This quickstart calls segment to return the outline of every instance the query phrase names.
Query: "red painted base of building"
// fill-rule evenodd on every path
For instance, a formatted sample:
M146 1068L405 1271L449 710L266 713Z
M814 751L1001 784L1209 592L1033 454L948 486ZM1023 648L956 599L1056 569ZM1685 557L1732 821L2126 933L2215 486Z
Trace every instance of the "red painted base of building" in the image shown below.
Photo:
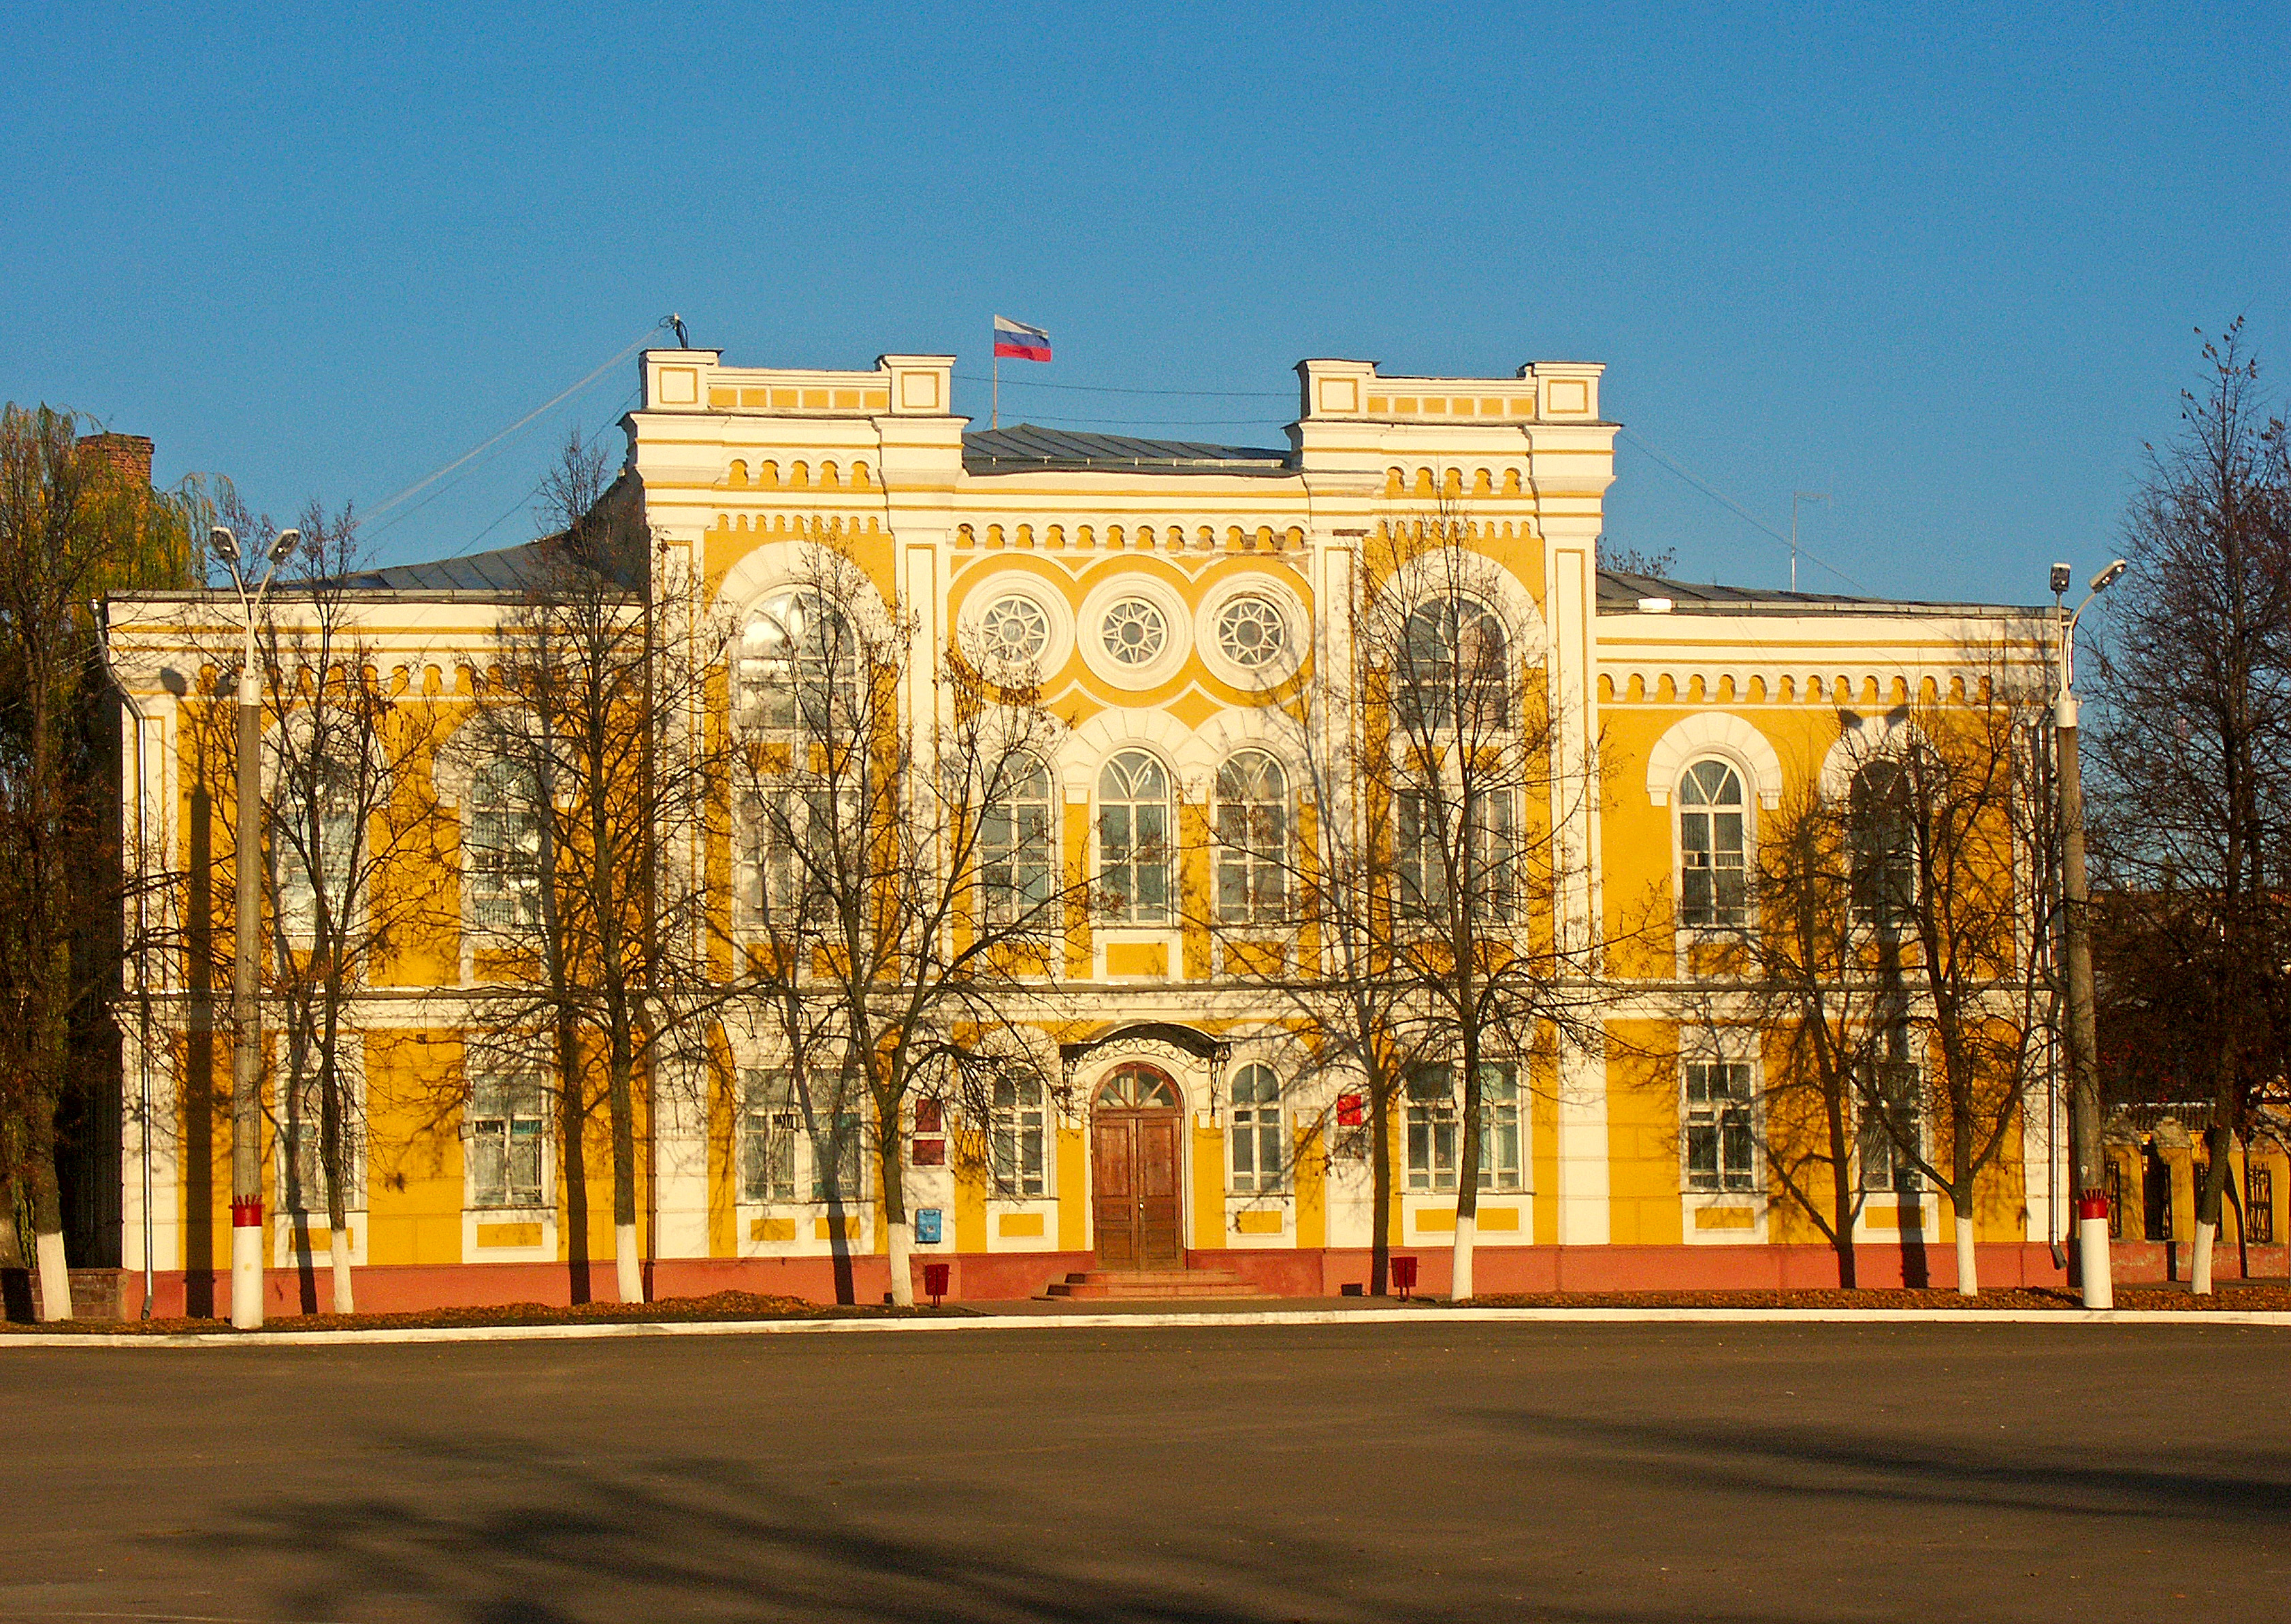
M1475 1257L1480 1293L1831 1289L1838 1284L1836 1257L1822 1246L1676 1246L1529 1247L1482 1245ZM370 1312L613 1299L613 1266L609 1258L591 1263L583 1291L567 1265L535 1263L371 1266L354 1271L358 1309ZM660 1259L646 1263L647 1289L652 1298L692 1298L733 1290L819 1302L881 1303L889 1287L888 1259L869 1254L840 1266L831 1258ZM1189 1253L1188 1265L1237 1275L1268 1298L1328 1298L1369 1281L1370 1255L1364 1248L1314 1250L1217 1250ZM1089 1252L1047 1252L956 1255L918 1252L914 1261L918 1298L925 1261L950 1265L949 1301L1017 1300L1041 1296L1049 1283L1097 1266ZM1954 1248L1943 1242L1924 1247L1864 1244L1857 1249L1859 1283L1872 1288L1956 1286ZM1983 1243L1977 1250L1983 1287L2071 1287L2074 1271L2057 1268L2042 1243ZM158 1316L228 1317L229 1277L219 1272L158 1275L153 1309ZM330 1272L321 1258L313 1268L268 1271L266 1314L282 1317L331 1311ZM2113 1250L2118 1283L2151 1283L2187 1278L2190 1249L2184 1242L2118 1242ZM75 1294L92 1310L99 1300L126 1319L141 1314L143 1277L136 1271L75 1271ZM1418 1260L1418 1293L1446 1295L1451 1254L1443 1246L1394 1249ZM2281 1279L2291 1274L2291 1245L2251 1246L2251 1275ZM2240 1278L2238 1250L2222 1246L2214 1256L2219 1279ZM97 1273L117 1281L117 1294L94 1289ZM32 1298L20 1282L11 1298Z

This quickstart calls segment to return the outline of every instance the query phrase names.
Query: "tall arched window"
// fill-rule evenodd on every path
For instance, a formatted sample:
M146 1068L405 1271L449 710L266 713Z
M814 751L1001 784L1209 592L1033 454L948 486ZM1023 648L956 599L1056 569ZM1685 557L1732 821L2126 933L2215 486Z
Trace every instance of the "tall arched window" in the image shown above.
M1470 734L1509 726L1513 676L1507 636L1500 621L1484 606L1459 597L1417 607L1408 615L1395 663L1395 695L1403 727L1434 729L1459 728Z
M1052 781L1047 768L1029 755L1012 760L1009 779L1001 795L988 803L983 815L979 835L980 880L984 914L990 923L1005 924L1028 919L1049 902L1053 889Z
M1867 762L1855 771L1849 785L1847 828L1853 906L1857 919L1884 932L1903 929L1916 901L1917 879L1914 825L1909 776L1901 762L1883 759Z
M1269 1066L1254 1063L1242 1066L1235 1073L1230 1089L1232 1189L1239 1194L1279 1190L1284 1164L1282 1122L1279 1080Z
M1690 926L1726 927L1740 926L1746 919L1746 854L1744 797L1740 776L1725 762L1707 760L1690 765L1679 785L1680 913L1682 922Z
M1101 916L1113 923L1166 924L1170 914L1170 816L1169 776L1154 758L1138 750L1118 753L1102 770L1099 784L1099 901Z
M1267 922L1281 920L1286 912L1288 842L1288 784L1281 763L1262 750L1240 751L1222 765L1217 776L1217 904L1218 919L1226 923Z
M773 596L751 615L743 634L737 662L743 722L747 726L826 736L841 733L852 725L859 688L859 639L848 618L814 593L792 590Z
M467 865L472 923L481 930L505 931L535 925L539 920L541 832L538 793L533 773L525 764L507 756L496 756L478 767L470 782Z

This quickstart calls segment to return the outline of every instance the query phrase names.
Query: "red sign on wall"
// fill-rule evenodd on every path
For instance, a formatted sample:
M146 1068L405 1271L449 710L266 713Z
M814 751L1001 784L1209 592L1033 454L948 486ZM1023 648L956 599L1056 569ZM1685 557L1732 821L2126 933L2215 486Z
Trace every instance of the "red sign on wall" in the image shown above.
M1339 1127L1360 1127L1364 1125L1365 1116L1363 1097L1356 1092L1339 1095L1337 1104L1337 1121Z

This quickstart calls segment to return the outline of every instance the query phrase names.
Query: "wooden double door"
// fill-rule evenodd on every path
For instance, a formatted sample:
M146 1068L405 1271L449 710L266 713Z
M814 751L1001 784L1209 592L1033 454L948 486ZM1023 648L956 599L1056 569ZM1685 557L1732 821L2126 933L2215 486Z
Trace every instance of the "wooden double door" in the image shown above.
M1166 1074L1146 1065L1121 1066L1100 1085L1092 1112L1092 1179L1097 1258L1102 1268L1128 1270L1164 1270L1183 1267L1180 1226L1182 1112L1175 1088Z

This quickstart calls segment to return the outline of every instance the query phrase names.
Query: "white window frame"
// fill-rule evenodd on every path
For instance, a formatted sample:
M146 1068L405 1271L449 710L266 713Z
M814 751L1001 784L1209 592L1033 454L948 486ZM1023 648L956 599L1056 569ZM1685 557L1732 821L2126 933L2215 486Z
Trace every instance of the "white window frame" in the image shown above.
M1433 1062L1416 1067L1403 1088L1404 1189L1410 1194L1454 1194L1458 1191L1461 1142L1460 1091L1452 1063ZM1527 1127L1515 1061L1482 1061L1482 1151L1478 1188L1482 1194L1517 1194L1527 1191Z
M993 1198L1004 1201L1036 1201L1049 1196L1050 1105L1048 1091L1039 1076L999 1074L993 1080L988 1135Z
M553 1113L547 1081L539 1066L518 1068L506 1067L479 1071L472 1076L463 1113L462 1133L464 1147L464 1210L470 1213L526 1215L554 1210L554 1162L551 1142ZM486 1201L479 1186L478 1142L488 1134L480 1124L501 1123L502 1179L499 1200ZM535 1182L528 1192L510 1183L510 1152L521 1137L532 1139L536 1164ZM530 1090L531 1112L517 1109L526 1100L487 1098L488 1090ZM507 1111L480 1111L483 1105L506 1104ZM519 1126L532 1123L529 1134L519 1135Z
M1705 753L1688 762L1681 770L1674 793L1673 844L1678 920L1687 931L1722 934L1739 932L1751 925L1750 869L1755 836L1748 774L1743 765L1728 757ZM1732 802L1687 800L1690 784L1706 795L1696 775L1705 766L1716 766L1725 776L1720 785L1731 782L1737 800ZM1731 865L1721 861L1720 819L1731 812L1738 819L1739 837ZM1708 875L1709 903L1706 911L1690 898L1691 875ZM1699 821L1705 835L1704 862L1690 862L1689 829ZM1724 875L1733 873L1736 898L1731 908L1724 901Z
M1064 806L1057 780L1045 763L1031 754L1009 761L1011 783L984 808L977 840L980 915L990 924L1005 925L1042 916L1057 891L1060 814ZM1036 816L1041 821L1038 832L1026 826Z
M737 1128L738 1205L745 1209L824 1208L831 1204L822 1178L824 1160L821 1142L808 1125L808 1117L827 1126L824 1105L808 1114L794 1094L792 1072L785 1066L752 1066L742 1069ZM848 1179L833 1202L848 1212L860 1208L869 1200L871 1162L863 1110L848 1107L829 1130L830 1138L849 1137L841 1147ZM748 1173L759 1155L784 1161L790 1183L773 1187L786 1194L752 1194Z
M1166 762L1151 752L1129 747L1112 755L1098 770L1093 822L1096 849L1094 915L1099 922L1112 927L1167 930L1177 926L1174 888L1177 878L1175 777ZM1138 793L1118 799L1108 795L1110 778L1117 767L1131 758L1150 765L1159 778L1162 789L1157 800ZM1157 858L1141 859L1135 855L1139 849L1151 849L1137 836L1138 812L1158 809L1162 824ZM1116 848L1108 833L1108 816L1118 807L1124 810L1129 832L1124 855L1117 863L1110 855ZM1137 904L1137 875L1151 867L1160 869L1160 903L1148 908ZM1110 906L1107 880L1117 866L1128 873L1122 906Z
M543 819L538 786L525 764L505 752L494 752L471 769L462 797L463 846L462 862L466 929L480 939L500 940L538 924L541 903L540 846ZM512 849L479 837L481 819L499 819L512 839L519 824L532 842L531 870L521 872L514 860L490 866L481 864L480 855ZM522 777L532 789L531 802L520 812L510 797L492 795L489 787L498 777ZM489 888L483 881L487 874L502 879L497 888ZM488 918L495 904L502 904L502 911Z
M1219 767L1215 779L1214 839L1214 906L1218 921L1225 925L1279 924L1288 918L1291 812L1291 794L1287 767L1272 752L1255 746L1234 752ZM1236 793L1270 785L1270 794Z
M1250 1062L1235 1068L1228 1083L1228 1132L1227 1165L1230 1193L1242 1196L1282 1193L1288 1188L1290 1160L1282 1088L1277 1072L1263 1062Z
M1680 1061L1681 1189L1693 1196L1754 1196L1762 1193L1762 1164L1756 1133L1759 1103L1755 1066L1748 1058L1716 1054L1692 1054ZM1708 1182L1697 1183L1697 1140L1706 1138L1712 1154ZM1728 1155L1730 1145L1740 1149L1743 1162L1738 1171ZM1722 1097L1712 1097L1709 1087L1715 1079L1728 1091ZM1739 1128L1739 1140L1729 1131Z
M1457 593L1417 605L1404 619L1402 634L1412 646L1419 625L1428 615L1443 617L1431 631L1439 642L1435 648L1411 649L1407 657L1411 672L1424 672L1431 680L1412 680L1403 672L1392 701L1403 712L1395 728L1395 736L1435 736L1457 730L1460 722L1453 706L1465 691L1457 670L1464 662L1466 633L1490 625L1502 640L1499 672L1501 713L1474 730L1481 735L1512 732L1519 723L1520 641L1505 615L1494 606L1467 593Z

